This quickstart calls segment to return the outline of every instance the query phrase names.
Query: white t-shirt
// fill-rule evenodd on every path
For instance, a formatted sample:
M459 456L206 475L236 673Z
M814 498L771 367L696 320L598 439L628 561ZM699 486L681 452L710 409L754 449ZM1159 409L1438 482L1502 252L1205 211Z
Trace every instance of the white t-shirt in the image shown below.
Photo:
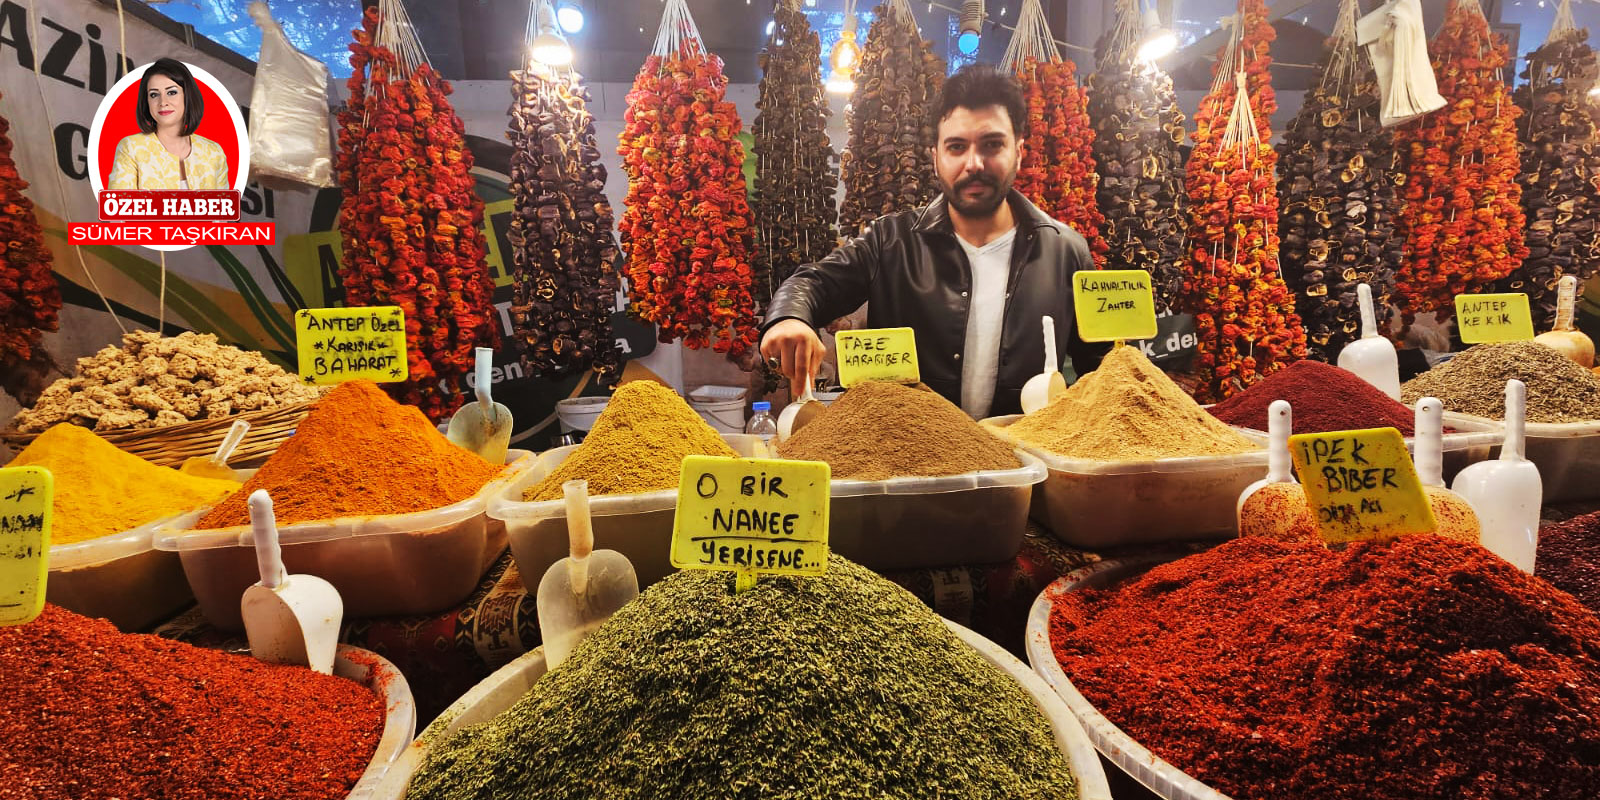
M999 362L999 351L1012 249L1016 232L1014 228L982 247L975 247L957 234L956 238L966 252L972 273L972 284L968 320L962 362L961 407L975 419L987 416L994 394Z

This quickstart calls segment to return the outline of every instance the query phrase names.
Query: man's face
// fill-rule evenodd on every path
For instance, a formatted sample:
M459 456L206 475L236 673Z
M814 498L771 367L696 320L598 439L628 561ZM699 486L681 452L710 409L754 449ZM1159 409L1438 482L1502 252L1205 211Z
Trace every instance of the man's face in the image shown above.
M969 219L985 219L993 216L1005 200L1019 169L1021 141L1015 137L1008 111L1001 104L978 109L958 107L939 123L934 159L939 186L954 211Z

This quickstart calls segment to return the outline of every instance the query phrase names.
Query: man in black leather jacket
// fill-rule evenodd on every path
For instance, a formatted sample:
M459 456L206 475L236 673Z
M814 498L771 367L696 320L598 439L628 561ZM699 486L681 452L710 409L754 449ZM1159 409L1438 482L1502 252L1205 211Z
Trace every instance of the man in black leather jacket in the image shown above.
M989 66L966 67L948 80L933 111L938 133L933 155L941 196L925 207L881 217L817 264L803 266L774 293L763 328L761 355L777 359L794 386L801 385L820 365L825 351L815 329L868 303L868 327L911 327L916 331L919 368L924 383L976 417L1018 413L1021 386L1045 366L1041 316L1054 317L1058 352L1068 354L1079 376L1094 369L1108 347L1085 343L1078 337L1072 307L1072 274L1094 266L1084 237L1044 214L1012 187L1020 163L1025 107L1020 88L1012 77Z

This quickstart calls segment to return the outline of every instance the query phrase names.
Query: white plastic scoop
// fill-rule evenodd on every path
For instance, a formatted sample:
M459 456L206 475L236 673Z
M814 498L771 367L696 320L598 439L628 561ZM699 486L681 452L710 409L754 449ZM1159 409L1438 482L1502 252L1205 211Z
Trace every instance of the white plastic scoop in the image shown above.
M504 463L514 422L510 410L504 405L492 401L492 362L494 350L480 347L475 349L475 390L477 402L466 404L453 415L448 425L446 436L452 442L463 448L473 452L492 464Z
M1470 501L1480 517L1482 546L1531 575L1535 566L1542 492L1542 480L1536 465L1525 458L1525 418L1526 386L1521 380L1509 380L1506 387L1505 435L1499 460L1479 462L1462 470L1454 479L1453 490Z
M193 457L186 459L178 470L184 474L199 477L227 480L237 479L234 470L228 466L227 462L249 431L250 423L242 418L235 421L215 452L210 457Z
M1534 341L1553 348L1586 369L1593 369L1595 360L1595 344L1591 338L1575 327L1574 318L1578 281L1575 275L1565 275L1559 281L1557 311L1552 330L1535 337Z
M1416 404L1414 422L1414 442L1413 463L1421 485L1425 487L1446 487L1442 472L1443 409L1441 400L1431 397L1424 397Z
M612 550L593 550L593 529L585 480L572 480L563 484L570 555L550 566L541 579L536 596L536 604L547 664L551 670L557 668L584 639L639 593L638 581L632 564L622 553Z
M1055 329L1053 318L1047 315L1042 317L1042 322L1045 356L1044 371L1028 380L1021 391L1020 403L1024 413L1031 413L1046 406L1055 397L1067 389L1066 381L1059 371L1059 363L1057 357Z
M792 434L811 422L815 417L828 407L816 399L813 392L814 377L807 372L802 394L782 410L777 421L778 430L777 435L779 441L787 440Z
M1402 397L1397 354L1391 341L1378 333L1371 289L1365 282L1357 286L1362 328L1362 338L1342 348L1338 358L1338 366L1357 375L1397 401Z
M325 580L312 575L288 575L284 569L271 500L266 491L257 489L247 500L261 581L246 589L241 601L241 610L252 655L261 661L302 665L324 674L331 674L342 620L342 600L337 590Z
M1246 503L1252 495L1265 486L1277 483L1294 483L1291 455L1289 449L1289 439L1292 433L1292 405L1286 400L1276 400L1270 404L1268 412L1268 468L1266 476L1246 487L1239 497L1236 511L1242 519L1245 512Z

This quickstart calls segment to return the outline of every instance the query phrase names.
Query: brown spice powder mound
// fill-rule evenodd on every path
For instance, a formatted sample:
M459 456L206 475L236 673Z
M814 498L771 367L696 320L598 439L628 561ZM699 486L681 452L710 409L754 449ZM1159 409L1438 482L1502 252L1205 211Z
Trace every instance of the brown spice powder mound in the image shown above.
M1412 405L1425 396L1438 398L1447 410L1494 419L1503 419L1505 383L1512 378L1526 383L1526 421L1537 423L1564 423L1600 420L1600 376L1568 359L1557 350L1533 341L1476 344L1447 362L1405 383L1402 388L1402 401Z
M737 453L674 391L655 382L640 380L620 385L583 441L554 471L523 493L524 500L538 502L561 499L563 483L580 478L587 481L590 496L643 493L677 488L683 459L689 455L737 457Z
M1104 461L1131 461L1241 453L1259 449L1258 445L1208 413L1134 346L1115 346L1096 371L1089 373L1045 407L1022 418L1005 429L1013 437L1065 457Z
M1010 444L981 427L950 401L920 384L913 386L883 382L865 382L850 389L810 423L778 446L779 454L786 459L827 461L836 479L879 480L904 476L948 476L983 470L1015 469L1021 465Z

